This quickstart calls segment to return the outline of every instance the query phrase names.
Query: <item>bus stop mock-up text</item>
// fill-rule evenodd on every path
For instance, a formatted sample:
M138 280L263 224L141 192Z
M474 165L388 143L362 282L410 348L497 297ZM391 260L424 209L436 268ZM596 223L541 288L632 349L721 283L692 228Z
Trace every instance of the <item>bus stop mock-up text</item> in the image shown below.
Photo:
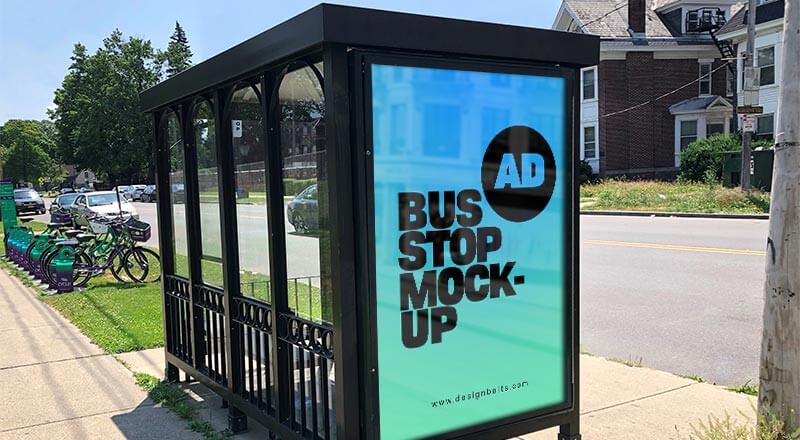
M419 348L429 342L433 344L442 342L443 334L456 328L458 321L457 305L465 299L474 302L517 295L514 286L525 283L524 275L512 276L516 261L491 262L491 254L501 248L503 241L501 229L493 226L480 226L483 219L483 211L480 205L481 194L478 190L469 189L461 191L436 191L427 193L405 192L398 194L400 235L399 250L404 256L397 260L403 272L399 276L402 343L408 348ZM423 270L430 261L433 269Z

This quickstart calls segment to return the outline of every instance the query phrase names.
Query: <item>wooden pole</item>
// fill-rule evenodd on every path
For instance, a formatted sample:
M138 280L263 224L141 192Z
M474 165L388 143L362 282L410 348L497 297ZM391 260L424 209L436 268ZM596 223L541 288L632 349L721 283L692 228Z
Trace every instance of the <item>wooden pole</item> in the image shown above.
M785 6L781 86L778 116L779 120L776 142L770 213L769 236L767 245L764 319L760 375L759 409L762 414L769 412L779 417L795 428L800 427L800 56L800 0L785 0Z
M755 32L757 5L756 0L749 0L748 10L746 55L743 61L743 75L747 75L748 69L754 66L754 50L756 34ZM741 160L740 179L741 189L748 192L751 188L750 169L753 132L747 131L743 131ZM758 102L745 102L745 105L758 105ZM749 93L745 92L745 98L748 99Z

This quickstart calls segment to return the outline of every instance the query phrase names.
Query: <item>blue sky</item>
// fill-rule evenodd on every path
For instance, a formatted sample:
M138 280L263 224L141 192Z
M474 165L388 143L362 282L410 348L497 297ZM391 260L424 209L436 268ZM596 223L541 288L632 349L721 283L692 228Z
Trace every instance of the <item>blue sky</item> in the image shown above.
M69 64L69 59L74 43L81 42L93 52L114 28L118 28L126 35L134 35L151 40L156 48L164 48L177 19L186 30L196 63L208 58L319 3L307 0L238 0L233 2L172 0L104 1L97 0L0 0L0 125L9 119L46 119L46 109L52 105L53 92L61 83ZM460 0L359 0L335 3L433 15L547 28L551 25L561 0L498 0L492 1Z

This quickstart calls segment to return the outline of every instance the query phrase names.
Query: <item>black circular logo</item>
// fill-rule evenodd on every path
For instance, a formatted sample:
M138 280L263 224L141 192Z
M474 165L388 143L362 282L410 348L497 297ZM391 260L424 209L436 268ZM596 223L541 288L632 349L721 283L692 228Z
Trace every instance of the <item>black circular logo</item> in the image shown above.
M556 180L556 169L555 160L550 146L541 134L532 128L524 126L513 126L500 131L493 139L487 148L483 158L481 175L484 194L491 208L500 216L508 221L521 222L531 220L544 210L551 198Z

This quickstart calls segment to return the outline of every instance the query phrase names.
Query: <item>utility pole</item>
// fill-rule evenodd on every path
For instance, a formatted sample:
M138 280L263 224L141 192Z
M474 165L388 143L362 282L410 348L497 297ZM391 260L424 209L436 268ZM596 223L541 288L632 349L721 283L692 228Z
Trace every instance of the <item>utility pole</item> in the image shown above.
M748 81L748 75L753 75L755 36L755 30L757 10L756 0L749 0L748 9L746 56L743 62L743 70L744 86L748 88L748 84L753 84L752 76L750 77L751 81ZM747 191L751 189L750 175L751 153L751 148L753 132L744 130L741 160L740 181L742 190ZM745 106L751 106L758 105L758 102L749 102L754 94L752 91L744 90ZM751 115L745 115L746 118L751 118Z
M800 59L797 55L800 51L800 0L785 0L782 67L778 130L774 152L775 156L770 211L769 236L767 245L764 319L760 373L759 410L763 415L768 411L779 417L791 426L800 427Z

